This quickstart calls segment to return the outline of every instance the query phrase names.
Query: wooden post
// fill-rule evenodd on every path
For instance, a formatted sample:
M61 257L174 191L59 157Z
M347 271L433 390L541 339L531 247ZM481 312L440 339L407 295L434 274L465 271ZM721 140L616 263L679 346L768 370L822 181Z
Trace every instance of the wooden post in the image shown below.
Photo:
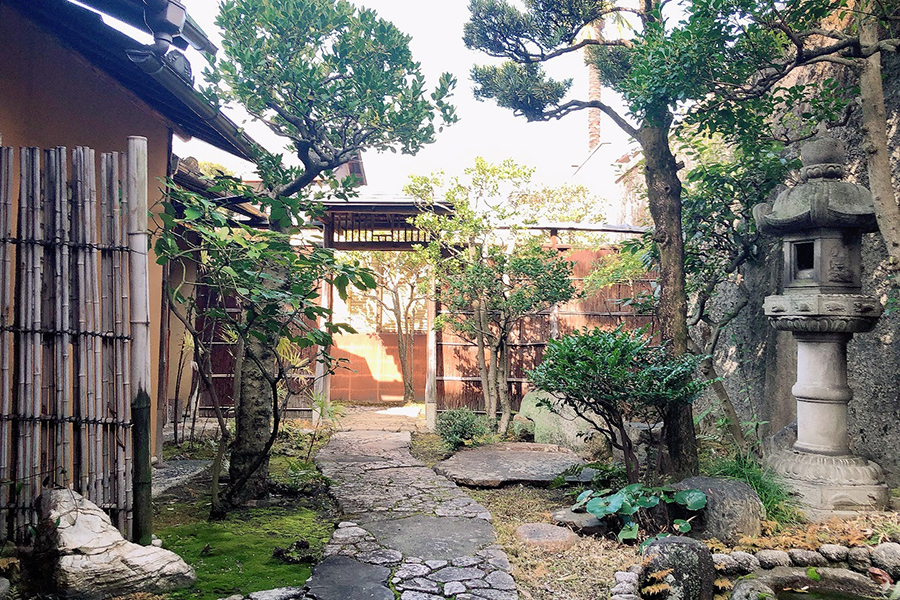
M132 431L134 456L133 485L134 509L132 538L136 542L147 546L151 542L152 524L151 502L150 421L151 400L150 395L150 361L151 357L150 340L148 268L148 240L147 221L148 199L147 148L146 137L128 137L126 186L128 201L128 236L130 272L131 367L131 385Z
M330 402L330 393L331 375L323 360L330 348L326 346L319 346L317 353L317 358L315 368L314 394L325 399L326 402ZM323 280L321 286L320 305L329 309L333 309L333 285ZM333 248L334 227L332 221L327 221L323 227L323 248ZM312 420L315 425L320 417L313 404L312 411Z
M429 431L435 431L437 414L437 391L436 387L437 363L437 350L436 346L437 338L437 333L434 328L437 311L437 303L434 298L435 286L435 278L433 272L430 276L429 287L432 296L426 302L427 313L426 364L425 406L426 424Z
M12 327L12 308L10 284L12 271L11 260L12 233L11 222L12 207L14 154L12 147L0 147L0 236L3 240L0 244L0 324L4 329L0 330L0 414L5 417L12 413L12 397L10 387L12 380L10 368L12 357L12 333L5 328ZM0 420L0 480L7 481L11 478L11 458L12 432L11 421L4 418ZM0 503L9 507L10 493L10 486L4 485L0 490ZM9 539L13 534L11 518L7 523L6 534L0 533L0 537ZM7 515L13 511L11 506Z

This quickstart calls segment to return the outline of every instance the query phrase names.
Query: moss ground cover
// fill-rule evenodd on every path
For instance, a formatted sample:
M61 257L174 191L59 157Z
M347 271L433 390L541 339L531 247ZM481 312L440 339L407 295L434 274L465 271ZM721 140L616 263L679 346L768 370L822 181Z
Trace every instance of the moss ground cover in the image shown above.
M335 527L313 510L295 507L269 507L232 513L224 521L214 522L203 520L166 527L157 532L165 546L182 556L197 572L198 580L192 588L171 594L171 599L194 598L213 600L236 593L246 593L283 586L302 585L310 575L311 564L287 564L271 556L275 547L285 548L298 540L306 540L313 552L320 552Z

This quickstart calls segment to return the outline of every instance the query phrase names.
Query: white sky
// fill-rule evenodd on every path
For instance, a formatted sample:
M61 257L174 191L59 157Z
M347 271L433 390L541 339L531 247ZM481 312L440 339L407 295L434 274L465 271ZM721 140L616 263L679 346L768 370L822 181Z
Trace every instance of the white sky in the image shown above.
M369 185L361 193L400 193L410 174L428 174L439 169L453 176L472 164L477 155L496 163L509 157L522 164L537 168L534 182L554 186L570 183L586 184L596 195L609 201L617 196L612 163L629 150L628 137L604 116L602 138L610 143L600 148L576 176L576 168L588 158L587 111L582 111L549 123L530 123L491 102L480 102L474 99L469 73L472 65L491 61L488 56L467 50L462 41L463 26L469 17L468 0L358 0L358 4L371 8L412 37L411 50L432 87L442 72L449 71L457 77L457 88L452 100L457 108L458 122L437 135L437 140L414 156L369 152L362 155ZM253 176L250 165L199 141L182 142L176 139L174 151L179 156L191 156L220 163L245 176ZM587 68L580 53L552 61L546 66L554 77L575 79L570 97L587 100ZM217 3L210 0L185 0L188 12L214 41L218 43L219 35L214 23ZM234 110L228 114L253 137L273 152L283 147L283 139L271 134L265 126L248 121ZM191 51L190 59L198 81L205 62L198 53Z

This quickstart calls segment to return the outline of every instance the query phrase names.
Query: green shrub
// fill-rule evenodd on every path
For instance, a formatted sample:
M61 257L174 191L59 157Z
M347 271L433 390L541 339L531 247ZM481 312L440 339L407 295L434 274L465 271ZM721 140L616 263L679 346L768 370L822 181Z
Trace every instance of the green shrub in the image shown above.
M663 346L654 346L645 328L635 331L626 330L621 325L614 330L585 329L556 340L548 341L541 363L527 375L534 387L550 393L553 399L541 400L541 405L557 413L563 405L570 407L575 414L589 422L616 448L623 452L629 483L639 481L640 470L633 440L629 440L625 420L652 423L662 420L667 407L673 403L691 403L710 382L695 379L694 372L701 357L689 355L674 357Z
M443 440L449 450L453 451L463 445L475 445L482 439L490 434L491 428L487 417L476 413L467 407L452 409L439 414L436 421L436 432Z

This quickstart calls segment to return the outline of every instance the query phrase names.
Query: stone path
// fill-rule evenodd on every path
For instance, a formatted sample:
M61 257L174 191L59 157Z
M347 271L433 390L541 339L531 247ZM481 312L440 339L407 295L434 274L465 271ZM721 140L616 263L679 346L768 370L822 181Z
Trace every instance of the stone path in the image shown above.
M410 432L343 431L335 434L316 458L318 466L332 482L331 490L347 520L340 523L325 551L326 558L315 568L303 594L284 597L322 600L393 600L397 591L401 600L518 600L507 557L496 542L488 511L470 498L454 484L416 461L409 453Z
M427 432L424 404L414 404L409 406L391 407L367 406L350 406L346 408L346 414L339 420L339 429L346 431L358 430L400 432L404 431L417 432Z

